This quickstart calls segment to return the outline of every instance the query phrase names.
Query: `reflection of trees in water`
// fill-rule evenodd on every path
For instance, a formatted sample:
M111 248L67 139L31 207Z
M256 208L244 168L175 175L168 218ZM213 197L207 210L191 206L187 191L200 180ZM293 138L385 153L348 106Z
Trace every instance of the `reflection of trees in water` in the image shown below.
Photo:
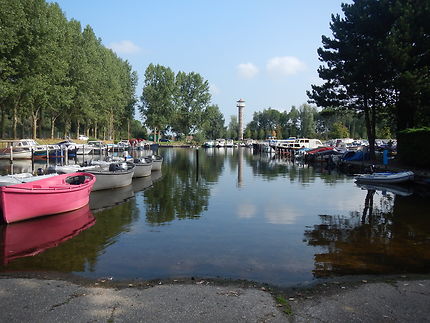
M224 161L225 156L217 154L209 155L203 152L199 152L198 171L195 150L189 150L182 149L178 150L169 150L168 155L169 166L163 170L163 180L155 184L151 190L145 191L146 207L146 217L148 222L154 224L159 224L169 222L178 219L193 218L197 217L205 210L207 210L210 193L210 184L216 182L223 169Z
M329 168L324 164L306 164L298 162L294 162L285 158L275 156L266 154L254 154L254 158L247 159L248 164L252 167L254 174L259 175L268 180L276 179L281 176L287 177L292 182L298 182L303 184L307 183L311 183L315 181L315 177L319 177L325 184L334 185L342 180L347 181L347 177L342 173L337 172L337 170Z
M32 270L41 271L45 270L48 271L71 272L94 271L98 256L106 247L115 243L117 239L122 233L130 230L132 223L138 219L138 214L135 204L135 199L111 209L97 213L95 225L82 232L77 236L69 240L62 243L58 246L47 250L37 256L21 258L14 261L7 265L7 270L24 271Z
M369 190L366 196L362 212L351 212L349 216L320 215L321 225L315 225L313 229L306 230L304 234L309 245L321 247L325 252L315 255L315 268L313 272L315 277L323 277L338 274L365 274L415 272L427 272L430 268L430 228L429 205L423 198L394 196L390 194L381 197L379 202L375 207L374 203L375 191Z

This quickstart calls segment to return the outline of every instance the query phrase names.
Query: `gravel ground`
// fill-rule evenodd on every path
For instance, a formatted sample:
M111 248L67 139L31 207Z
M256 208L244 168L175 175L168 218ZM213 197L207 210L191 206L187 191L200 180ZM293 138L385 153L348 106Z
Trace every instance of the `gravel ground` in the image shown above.
M51 279L1 277L0 282L0 322L238 322L430 322L430 280L394 280L383 282L338 283L321 284L312 288L300 289L279 290L253 285L228 283L220 284L202 280L189 283L174 282L157 284L131 283L114 286L103 280L84 284L65 280Z

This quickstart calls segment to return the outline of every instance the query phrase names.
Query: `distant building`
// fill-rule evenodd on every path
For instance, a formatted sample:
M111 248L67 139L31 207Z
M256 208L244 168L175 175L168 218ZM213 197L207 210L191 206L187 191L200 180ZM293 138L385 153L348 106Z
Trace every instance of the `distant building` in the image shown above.
M238 138L239 140L243 140L243 110L245 106L245 101L242 99L241 99L237 101L238 113L238 124L239 130L238 128L239 133L238 134Z

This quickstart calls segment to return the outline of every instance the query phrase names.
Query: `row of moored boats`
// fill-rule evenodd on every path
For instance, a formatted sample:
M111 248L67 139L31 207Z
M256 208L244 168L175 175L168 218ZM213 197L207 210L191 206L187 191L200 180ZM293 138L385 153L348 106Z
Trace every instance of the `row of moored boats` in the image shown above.
M4 222L10 223L29 219L45 215L55 214L74 210L85 206L89 201L89 196L92 191L103 190L122 187L130 185L135 178L150 176L153 171L160 171L163 160L161 156L154 155L136 159L124 158L112 158L102 161L94 161L81 165L56 166L49 169L49 174L38 176L28 173L0 176L0 201Z
M17 140L5 140L1 142L4 144L0 149L0 159L27 159L62 158L68 156L72 157L78 155L100 155L112 152L124 151L130 149L135 149L139 150L148 149L155 149L158 144L142 140L122 140L115 144L107 144L102 141L96 140L86 142L88 143L82 144L76 143L68 139L55 144L41 145L32 139L21 139Z

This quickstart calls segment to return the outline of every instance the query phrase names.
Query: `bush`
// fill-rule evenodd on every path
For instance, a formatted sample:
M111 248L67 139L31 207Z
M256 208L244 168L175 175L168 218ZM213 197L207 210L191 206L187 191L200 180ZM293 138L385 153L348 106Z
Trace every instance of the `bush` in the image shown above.
M401 162L407 165L430 168L430 127L424 127L422 128L412 128L404 130L399 132L397 136L397 149L399 158Z

